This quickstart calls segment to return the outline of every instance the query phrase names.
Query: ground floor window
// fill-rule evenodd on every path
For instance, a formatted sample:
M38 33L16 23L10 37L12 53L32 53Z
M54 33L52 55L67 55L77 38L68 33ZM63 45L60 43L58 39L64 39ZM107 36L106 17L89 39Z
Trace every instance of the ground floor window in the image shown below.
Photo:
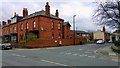
M8 37L4 37L4 42L9 42L10 40L10 38Z
M17 42L17 36L11 36L11 41L13 42Z
M54 34L52 34L52 39L54 39Z
M59 40L61 37L60 33L58 36Z

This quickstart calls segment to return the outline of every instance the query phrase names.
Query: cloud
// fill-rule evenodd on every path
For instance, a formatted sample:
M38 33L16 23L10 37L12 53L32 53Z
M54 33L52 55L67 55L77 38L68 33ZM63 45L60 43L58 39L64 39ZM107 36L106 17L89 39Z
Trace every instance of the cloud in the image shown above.
M93 23L92 19L92 15L96 6L94 5L93 4L94 0L74 0L76 1L70 0L19 0L21 1L13 0L5 0L3 1L2 2L2 7L0 3L0 9L2 9L2 11L0 11L0 21L10 19L14 14L14 12L18 12L16 13L19 14L21 17L22 15L22 11L24 7L27 8L28 8L29 14L39 11L43 9L45 9L45 4L46 2L50 2L50 6L51 10L50 12L53 14L55 14L56 9L58 9L60 16L58 16L66 21L69 21L71 25L73 25L73 15L76 15L75 19L76 21L76 27L80 30L94 30L94 32L97 28L97 26ZM74 27L71 27L71 28L72 29Z

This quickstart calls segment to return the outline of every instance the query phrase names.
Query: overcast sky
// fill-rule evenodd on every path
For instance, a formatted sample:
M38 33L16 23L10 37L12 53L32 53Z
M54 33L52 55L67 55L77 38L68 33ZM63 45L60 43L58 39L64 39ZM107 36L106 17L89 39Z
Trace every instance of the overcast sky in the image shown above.
M73 15L76 15L75 20L77 30L91 31L95 31L99 28L98 27L94 22L93 23L92 16L95 10L96 6L93 2L95 2L95 0L73 0L75 1L71 0L64 0L66 1L62 0L22 0L18 1L14 0L3 0L5 1L1 1L0 4L0 9L3 11L0 11L0 21L4 20L5 22L8 18L9 20L12 16L13 18L14 12L15 12L21 16L22 16L22 12L23 8L27 8L28 9L28 13L30 14L41 10L45 10L45 6L46 2L49 2L50 8L50 10L51 14L55 14L56 9L58 9L59 13L59 17L63 19L65 20L63 21L69 21L71 25L72 26L73 24L72 25L73 21ZM73 27L71 27L72 30Z

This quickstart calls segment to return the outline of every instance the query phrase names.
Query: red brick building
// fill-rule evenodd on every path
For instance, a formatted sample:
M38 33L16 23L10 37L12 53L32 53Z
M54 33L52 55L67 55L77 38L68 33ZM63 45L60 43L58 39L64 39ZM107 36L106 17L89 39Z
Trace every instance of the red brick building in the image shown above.
M63 45L68 45L73 44L73 34L72 36L70 30L71 24L70 26L69 22L64 22L64 20L60 18L59 19L59 14L58 10L56 10L55 15L51 14L50 13L50 7L48 1L45 6L45 11L43 10L33 13L29 15L28 16L28 12L27 8L24 8L23 11L23 16L17 16L19 15L15 13L14 17L11 18L11 20L8 20L8 24L5 24L7 23L3 21L2 24L3 22L2 34L3 32L3 41L6 42L15 42L19 44L19 43L23 43L27 46L39 47L50 46L55 46L60 44ZM80 37L76 38L76 44L78 44L83 41L81 40Z

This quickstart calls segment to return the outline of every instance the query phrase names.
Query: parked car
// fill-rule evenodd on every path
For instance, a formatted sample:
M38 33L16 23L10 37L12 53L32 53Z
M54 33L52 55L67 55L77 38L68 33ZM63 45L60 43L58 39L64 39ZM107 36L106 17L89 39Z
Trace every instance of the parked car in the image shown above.
M109 40L108 43L112 43L112 40Z
M0 49L3 50L8 49L12 49L12 45L9 43L4 43L0 44Z
M104 40L99 40L95 43L98 44L104 44L105 43Z

